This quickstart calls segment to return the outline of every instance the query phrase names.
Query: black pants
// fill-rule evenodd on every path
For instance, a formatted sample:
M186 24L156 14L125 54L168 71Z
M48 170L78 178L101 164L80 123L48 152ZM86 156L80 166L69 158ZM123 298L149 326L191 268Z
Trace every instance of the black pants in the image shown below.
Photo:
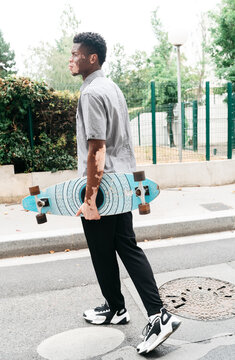
M132 223L132 212L109 216L104 216L99 220L87 220L82 217L82 222L93 264L102 293L104 297L107 301L112 311L120 310L125 307L125 303L124 298L121 292L121 286L116 252L118 253L132 280L141 298L149 316L159 312L163 305L159 295L158 290L151 267L142 249L138 247L136 241Z

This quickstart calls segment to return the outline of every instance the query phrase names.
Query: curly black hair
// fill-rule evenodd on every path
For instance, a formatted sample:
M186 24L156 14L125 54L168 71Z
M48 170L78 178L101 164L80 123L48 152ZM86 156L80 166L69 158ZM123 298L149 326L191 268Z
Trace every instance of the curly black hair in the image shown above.
M89 53L94 53L98 55L99 66L100 65L101 67L106 58L107 47L106 44L105 40L97 33L89 32L81 32L83 33L76 34L73 39L73 43L80 43L86 47L88 49Z

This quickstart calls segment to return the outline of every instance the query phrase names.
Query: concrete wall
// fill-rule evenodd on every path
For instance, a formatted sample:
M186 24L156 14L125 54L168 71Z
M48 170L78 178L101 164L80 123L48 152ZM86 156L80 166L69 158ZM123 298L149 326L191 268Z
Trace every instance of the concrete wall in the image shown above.
M218 160L214 161L175 163L168 164L148 165L144 165L139 168L145 171L146 176L152 179L158 183L161 188L181 187L194 186L213 186L229 184L235 183L235 160Z
M30 194L29 193L28 189L30 186L39 185L41 189L57 183L65 181L77 177L77 171L65 170L67 171L59 171L54 173L48 172L35 172L27 174L14 174L14 165L5 165L0 167L0 203L14 203L21 202L22 198Z
M139 165L136 170L145 170L146 176L157 182L161 188L193 186L214 186L235 183L235 160L216 160L218 161L202 162L161 164L157 165ZM0 203L12 203L21 202L22 198L28 195L28 189L30 186L39 185L41 189L49 186L58 183L77 177L77 171L65 170L67 171L59 171L55 173L47 172L39 172L27 174L14 174L14 165L6 165L4 166L0 166Z

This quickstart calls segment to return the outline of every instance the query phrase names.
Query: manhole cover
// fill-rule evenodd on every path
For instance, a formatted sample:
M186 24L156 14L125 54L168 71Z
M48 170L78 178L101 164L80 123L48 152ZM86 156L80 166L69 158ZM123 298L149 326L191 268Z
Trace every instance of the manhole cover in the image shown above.
M170 281L162 285L159 289L160 294L166 309L175 314L188 318L198 320L220 320L229 318L235 316L235 287L233 284L216 279L204 277L188 277L186 278L181 278Z

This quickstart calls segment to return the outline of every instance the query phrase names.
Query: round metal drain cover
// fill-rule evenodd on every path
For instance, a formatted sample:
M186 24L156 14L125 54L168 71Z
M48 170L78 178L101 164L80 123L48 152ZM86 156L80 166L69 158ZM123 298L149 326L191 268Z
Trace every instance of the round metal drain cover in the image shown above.
M188 318L198 320L218 320L227 319L235 316L235 285L217 279L204 277L189 277L185 278L181 278L170 281L164 284L159 288L159 292L166 309L175 314Z

